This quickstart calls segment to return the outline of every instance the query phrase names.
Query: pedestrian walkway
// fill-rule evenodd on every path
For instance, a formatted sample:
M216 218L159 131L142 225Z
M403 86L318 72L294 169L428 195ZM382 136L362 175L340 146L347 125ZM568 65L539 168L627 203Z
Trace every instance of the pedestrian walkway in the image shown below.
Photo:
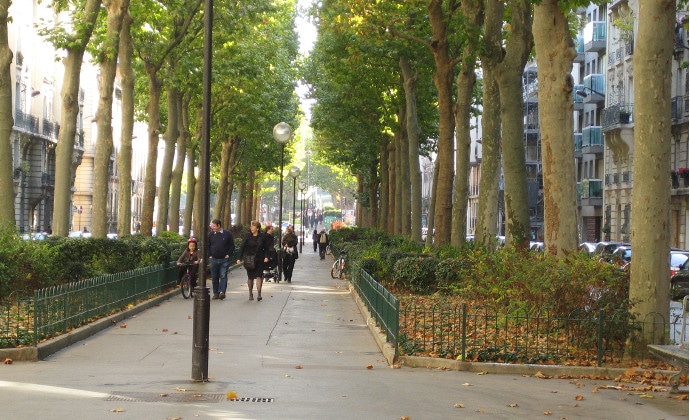
M543 379L513 375L483 374L419 368L392 368L387 364L354 300L347 281L330 278L331 258L320 260L307 241L297 262L292 283L264 283L263 301L249 301L244 269L230 271L227 299L211 301L210 321L209 382L191 382L192 356L193 302L176 293L161 303L37 362L19 362L0 366L0 418L13 419L101 419L106 418L129 419L356 419L542 418L549 412L555 418L649 419L687 417L688 401L677 401L660 394L648 399L613 390L592 391L597 384L613 385L613 381ZM230 392L237 400L226 399Z

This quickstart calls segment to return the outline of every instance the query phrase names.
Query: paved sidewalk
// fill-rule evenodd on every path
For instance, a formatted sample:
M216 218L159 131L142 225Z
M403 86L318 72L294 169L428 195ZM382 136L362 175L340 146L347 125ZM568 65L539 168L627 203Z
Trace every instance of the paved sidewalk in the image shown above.
M262 302L248 300L244 269L230 271L228 299L211 301L209 383L191 383L192 329L192 300L184 300L177 292L167 300L37 362L19 362L0 366L0 419L101 419L106 418L129 419L376 419L520 418L597 419L655 419L688 418L688 403L670 398L663 392L646 399L641 393L612 390L593 391L596 385L614 385L613 381L542 379L522 375L486 374L419 368L390 368L378 347L345 281L330 279L331 257L322 262L307 243L296 265L292 284L265 283ZM227 392L234 392L240 401L227 401Z

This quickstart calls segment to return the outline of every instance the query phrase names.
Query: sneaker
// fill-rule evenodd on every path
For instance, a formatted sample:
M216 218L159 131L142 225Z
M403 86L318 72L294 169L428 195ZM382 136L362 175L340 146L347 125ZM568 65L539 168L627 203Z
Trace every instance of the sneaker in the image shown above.
M226 295L225 292L221 292L219 295L219 299L221 300L225 299Z
M216 300L219 299L219 294L214 294L212 298L212 300Z

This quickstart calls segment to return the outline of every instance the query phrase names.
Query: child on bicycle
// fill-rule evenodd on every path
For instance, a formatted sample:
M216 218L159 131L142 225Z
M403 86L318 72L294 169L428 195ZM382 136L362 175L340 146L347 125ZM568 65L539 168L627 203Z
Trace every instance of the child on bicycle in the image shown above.
M184 264L194 264L189 267L181 267L178 274L178 284L180 284L182 278L186 273L188 268L191 276L191 286L192 288L196 287L198 269L199 259L199 253L197 247L197 240L194 238L190 238L187 243L187 247L177 261L177 266L181 266Z

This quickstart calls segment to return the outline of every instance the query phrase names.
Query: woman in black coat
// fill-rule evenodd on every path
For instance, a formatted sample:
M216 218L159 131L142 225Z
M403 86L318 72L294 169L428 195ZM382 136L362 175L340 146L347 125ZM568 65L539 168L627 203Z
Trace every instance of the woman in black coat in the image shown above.
M266 239L265 235L261 234L261 224L257 221L252 221L250 225L250 231L245 237L240 248L239 254L239 258L237 262L239 264L244 262L248 278L247 283L249 291L249 300L254 300L253 293L254 279L256 279L257 293L257 300L262 301L261 291L262 289L262 278L264 263L268 262L265 246L266 246ZM249 266L245 261L245 256L254 256L254 262L253 266Z

